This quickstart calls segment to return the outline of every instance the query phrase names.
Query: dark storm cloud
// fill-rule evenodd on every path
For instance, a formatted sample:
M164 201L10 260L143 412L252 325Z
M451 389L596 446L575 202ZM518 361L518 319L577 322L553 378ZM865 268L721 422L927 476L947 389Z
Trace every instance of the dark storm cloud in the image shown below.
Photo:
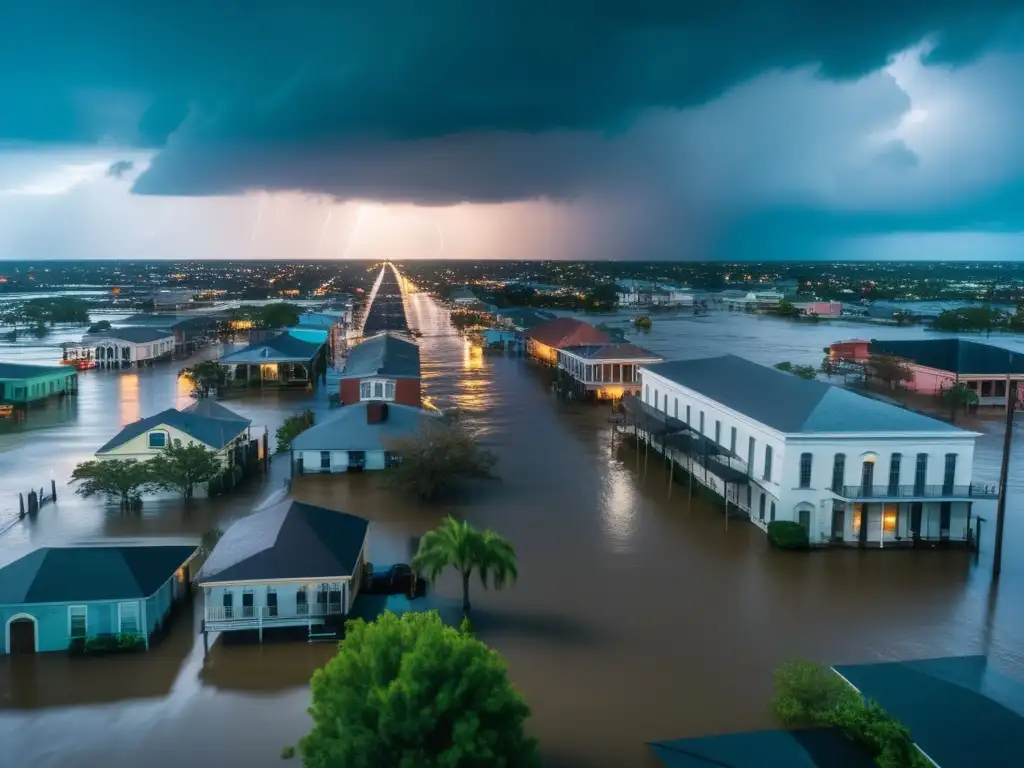
M111 164L107 170L106 174L108 177L120 179L126 174L130 172L134 169L134 162L127 160L120 160Z
M178 128L190 107L193 117L181 130L176 172L139 183L139 191L195 194L220 193L248 185L278 187L279 162L263 170L222 163L223 177L201 172L202 185L189 182L190 166L200 170L211 152L227 145L292 147L298 163L315 176L315 162L297 156L327 151L342 153L367 141L427 139L461 133L579 130L619 131L647 109L695 106L766 70L816 64L827 78L853 78L882 66L890 55L932 34L940 43L931 55L944 64L967 60L1000 41L1019 2L1008 0L932 0L838 0L834 2L731 0L697 5L674 0L501 0L473 3L464 0L274 3L192 0L141 2L67 2L10 4L0 28L0 72L18 72L0 84L0 139L52 142L100 141L117 129L121 139L142 146L159 145ZM106 104L121 96L140 106L132 130L106 123Z

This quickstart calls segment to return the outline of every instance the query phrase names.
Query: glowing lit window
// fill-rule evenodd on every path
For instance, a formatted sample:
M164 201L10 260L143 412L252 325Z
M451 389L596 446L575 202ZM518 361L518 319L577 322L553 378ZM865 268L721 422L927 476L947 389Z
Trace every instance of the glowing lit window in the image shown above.
M883 531L889 533L895 533L897 528L897 518L898 518L896 505L886 505L883 512Z
M852 532L855 534L859 533L861 527L862 513L862 504L855 504L854 507L852 525Z

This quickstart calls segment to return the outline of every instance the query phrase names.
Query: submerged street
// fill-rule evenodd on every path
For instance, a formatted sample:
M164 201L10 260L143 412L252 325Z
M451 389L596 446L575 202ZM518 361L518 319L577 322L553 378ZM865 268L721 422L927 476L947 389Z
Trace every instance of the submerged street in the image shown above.
M520 580L502 592L485 592L474 582L474 623L481 638L501 652L533 711L531 727L550 766L611 768L652 765L644 741L773 726L768 709L772 670L785 659L804 656L836 664L985 652L1003 672L1024 679L1024 609L1017 597L1024 584L1024 526L1020 518L1024 448L1013 457L1002 582L997 593L989 589L993 525L985 527L979 557L957 551L835 551L797 554L773 550L756 527L732 520L727 531L720 507L668 490L668 476L654 459L638 471L635 452L613 440L606 408L554 399L549 371L522 359L481 354L451 328L446 310L425 294L410 294L408 325L420 331L424 393L434 405L459 408L498 458L499 481L477 485L444 504L424 506L386 492L375 475L302 477L293 488L295 497L369 518L371 560L390 562L408 558L411 542L449 513L494 529L516 545ZM308 679L334 652L332 644L290 643L226 647L218 641L205 659L190 605L159 648L136 656L73 660L61 654L0 659L0 739L14 762L36 766L135 764L158 766L280 765L280 751L307 731ZM138 372L85 371L76 400L35 413L25 429L0 431L0 530L0 565L36 547L103 537L196 536L284 495L287 461L273 461L269 478L256 480L239 493L184 508L179 499L147 500L140 515L76 497L66 483L72 469L128 422L189 400L177 362ZM800 325L765 317L718 313L700 317L656 318L651 334L629 339L671 359L731 352L764 363L818 364L828 343L848 337L913 337L924 331L834 323ZM272 434L284 418L308 406L328 418L325 391L309 395L265 393L223 402ZM996 482L1002 423L999 417L961 425L985 433L976 450L975 482ZM17 493L47 484L56 478L59 500L33 520L16 521ZM10 361L56 363L60 350L19 345L0 349ZM457 605L458 584L446 575L428 600L442 606ZM994 504L977 512L993 522Z

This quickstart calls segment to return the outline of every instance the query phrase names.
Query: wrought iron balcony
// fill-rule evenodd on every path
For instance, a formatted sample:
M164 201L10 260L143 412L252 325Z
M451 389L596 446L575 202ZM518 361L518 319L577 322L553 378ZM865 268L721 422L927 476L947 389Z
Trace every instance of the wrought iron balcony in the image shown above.
M874 500L880 501L897 500L988 500L997 498L998 492L996 486L973 484L969 485L893 485L871 486L855 485L832 489L837 496L855 501Z

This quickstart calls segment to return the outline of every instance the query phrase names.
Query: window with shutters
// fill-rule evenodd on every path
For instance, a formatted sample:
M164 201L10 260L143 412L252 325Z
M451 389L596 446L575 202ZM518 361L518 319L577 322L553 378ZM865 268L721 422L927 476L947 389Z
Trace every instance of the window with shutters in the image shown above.
M120 634L129 634L136 635L140 634L139 605L137 601L123 602L118 604L118 630Z

